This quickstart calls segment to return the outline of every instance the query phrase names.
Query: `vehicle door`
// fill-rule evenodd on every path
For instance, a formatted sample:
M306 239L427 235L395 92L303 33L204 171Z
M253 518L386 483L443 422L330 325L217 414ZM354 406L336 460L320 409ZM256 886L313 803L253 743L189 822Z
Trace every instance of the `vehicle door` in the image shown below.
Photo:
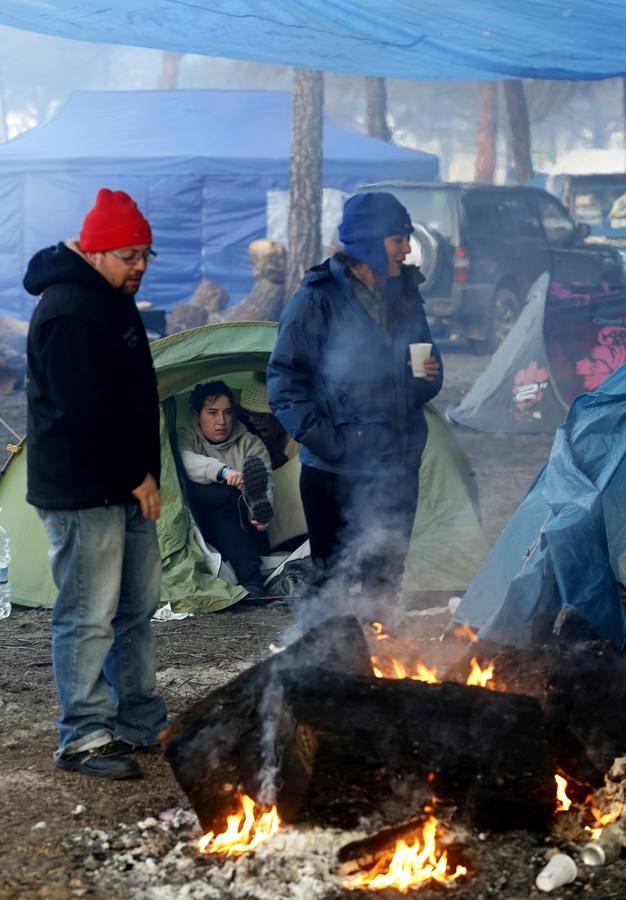
M519 299L524 303L529 288L541 273L550 270L551 261L549 249L537 212L528 195L514 189L503 189L499 194L497 224L507 249L507 257L502 260L500 281L506 276L515 282Z
M605 284L618 285L623 277L620 260L613 248L599 244L586 244L578 236L575 225L559 202L547 194L536 192L535 199L552 260L551 275L553 281L564 283L576 283L593 287Z

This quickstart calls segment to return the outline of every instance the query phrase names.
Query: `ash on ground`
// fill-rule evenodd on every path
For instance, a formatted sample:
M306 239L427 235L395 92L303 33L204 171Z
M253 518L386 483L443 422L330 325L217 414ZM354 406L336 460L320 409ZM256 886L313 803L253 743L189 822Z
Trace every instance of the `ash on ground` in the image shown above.
M342 888L342 879L336 872L335 854L337 846L364 835L317 828L303 830L287 827L252 852L236 856L224 856L202 853L195 847L201 832L195 815L188 809L165 811L159 818L149 817L131 826L121 825L113 832L89 828L76 835L74 854L77 863L83 867L85 881L97 880L98 889L112 896L130 896L144 900L222 900L225 896L244 900L323 900Z

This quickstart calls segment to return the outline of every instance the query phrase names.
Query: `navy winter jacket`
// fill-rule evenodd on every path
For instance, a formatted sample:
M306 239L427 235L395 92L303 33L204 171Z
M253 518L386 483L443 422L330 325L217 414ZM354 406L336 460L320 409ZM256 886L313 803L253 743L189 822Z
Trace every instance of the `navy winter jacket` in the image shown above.
M41 508L66 510L133 502L132 490L139 486L149 472L158 482L160 471L159 409L156 381L148 341L134 298L118 291L82 257L62 243L36 253L30 263L23 283L30 293L42 295L31 317L27 348L28 372L28 502Z
M285 428L301 445L301 462L316 468L335 473L378 472L382 466L400 471L417 471L428 434L422 406L440 391L444 372L434 381L414 377L410 368L409 343L432 341L418 287L423 278L415 266L402 266L402 293L388 330L378 324L352 292L350 268L335 256L307 272L300 287L289 302L281 318L279 333L268 367L268 391L271 408ZM433 345L433 355L441 361L437 348Z

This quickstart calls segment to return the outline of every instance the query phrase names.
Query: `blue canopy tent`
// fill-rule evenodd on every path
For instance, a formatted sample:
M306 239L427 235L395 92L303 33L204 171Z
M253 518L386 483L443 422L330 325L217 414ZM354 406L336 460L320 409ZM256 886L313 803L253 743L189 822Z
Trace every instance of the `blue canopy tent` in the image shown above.
M626 34L626 6L622 0L569 0L562 2L551 0L397 0L385 6L378 0L196 0L191 4L173 0L109 0L105 5L97 0L2 0L0 24L79 40L167 49L182 52L286 64L338 72L421 79L548 78L581 79L608 78L626 73L624 42Z
M288 190L291 122L291 93L287 92L186 90L182 91L75 92L51 121L0 146L0 313L29 317L34 301L22 288L21 279L30 256L42 247L74 235L102 185L130 192L151 222L159 257L144 279L141 295L157 306L169 308L177 301L188 300L202 278L214 280L236 300L246 295L253 281L246 254L249 242L266 234L267 191ZM327 118L324 124L323 186L351 193L358 184L381 177L432 180L438 175L437 157L391 144L344 128Z

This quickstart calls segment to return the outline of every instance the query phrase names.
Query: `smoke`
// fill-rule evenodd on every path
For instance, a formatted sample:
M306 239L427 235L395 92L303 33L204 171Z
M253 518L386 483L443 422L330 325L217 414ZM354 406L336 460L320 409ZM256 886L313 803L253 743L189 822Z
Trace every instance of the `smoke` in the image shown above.
M283 689L277 678L270 678L264 689L258 709L259 719L262 725L260 749L259 787L257 797L259 803L268 808L276 804L280 783L279 775L282 762L278 738L279 726L283 704Z

